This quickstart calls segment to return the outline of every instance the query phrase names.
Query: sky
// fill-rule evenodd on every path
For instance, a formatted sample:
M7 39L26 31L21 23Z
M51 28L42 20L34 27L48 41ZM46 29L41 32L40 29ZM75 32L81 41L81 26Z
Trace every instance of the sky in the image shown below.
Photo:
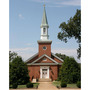
M40 40L40 35L41 31L40 27L42 19L43 11L43 6L45 3L46 7L45 5L46 10L47 18L49 26L48 33L49 31L49 39L52 40L51 51L54 53L60 53L65 54L65 55L74 57L77 61L78 62L80 62L81 61L77 59L77 53L78 45L75 39L74 38L70 39L69 39L67 43L65 43L57 38L58 33L62 30L59 27L59 26L62 22L66 22L70 19L69 18L74 16L76 12L77 9L81 9L81 1L79 0L10 0L9 3L9 37L9 48L10 50L18 53L18 55L22 56L22 57L24 61L31 57L33 55L38 52L38 45L37 40Z

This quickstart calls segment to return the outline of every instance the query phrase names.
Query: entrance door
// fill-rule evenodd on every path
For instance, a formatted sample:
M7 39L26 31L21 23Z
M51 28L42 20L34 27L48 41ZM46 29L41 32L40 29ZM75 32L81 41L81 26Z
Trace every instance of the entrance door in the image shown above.
M42 69L42 78L47 78L47 69Z

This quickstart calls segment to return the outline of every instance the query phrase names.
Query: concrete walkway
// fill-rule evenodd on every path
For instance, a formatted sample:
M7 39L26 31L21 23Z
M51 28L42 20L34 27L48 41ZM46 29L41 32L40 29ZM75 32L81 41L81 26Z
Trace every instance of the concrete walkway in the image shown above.
M39 90L58 90L53 84L52 86L52 82L38 82L40 83L38 89Z

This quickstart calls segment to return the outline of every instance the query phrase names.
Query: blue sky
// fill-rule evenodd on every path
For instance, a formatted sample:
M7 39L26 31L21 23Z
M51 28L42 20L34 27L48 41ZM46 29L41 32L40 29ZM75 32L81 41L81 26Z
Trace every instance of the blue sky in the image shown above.
M43 12L43 4L47 5L46 6L46 10L47 18L49 26L49 30L48 28L49 34L49 39L52 40L52 46L51 46L53 54L54 53L59 53L66 54L66 55L75 57L75 59L77 59L78 62L80 62L76 57L77 57L77 53L76 49L78 48L78 44L77 44L75 39L74 38L69 40L68 39L68 43L65 43L59 40L57 37L58 32L62 31L61 30L59 27L60 23L65 22L67 22L71 16L74 16L76 12L76 10L81 8L80 1L81 0L10 0L10 5L9 10L10 8L10 13L9 17L10 19L9 26L10 30L9 31L9 47L11 51L14 51L18 53L18 55L22 56L22 57L24 61L33 55L38 52L38 47L37 40L41 39L40 38L41 29L40 28Z

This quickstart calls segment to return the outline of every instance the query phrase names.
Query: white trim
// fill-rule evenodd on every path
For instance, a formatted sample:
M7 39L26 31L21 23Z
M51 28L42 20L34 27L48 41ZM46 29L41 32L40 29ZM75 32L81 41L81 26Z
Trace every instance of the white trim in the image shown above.
M57 63L59 64L53 63L35 63L33 64L29 63L26 65L62 65L62 63Z
M64 62L64 60L58 57L53 53L51 53L51 54L61 61Z
M26 63L32 59L39 54L37 53L31 57L24 62Z
M50 40L39 40L36 42L41 43L52 43L52 41ZM45 35L44 34L44 36L45 36Z
M32 64L33 64L45 56L51 60L52 61L56 63L57 64L59 63L57 62L50 57L45 54L43 55L31 63Z
M42 69L47 69L47 77L45 78L49 78L49 66L40 66L40 78L42 78Z

